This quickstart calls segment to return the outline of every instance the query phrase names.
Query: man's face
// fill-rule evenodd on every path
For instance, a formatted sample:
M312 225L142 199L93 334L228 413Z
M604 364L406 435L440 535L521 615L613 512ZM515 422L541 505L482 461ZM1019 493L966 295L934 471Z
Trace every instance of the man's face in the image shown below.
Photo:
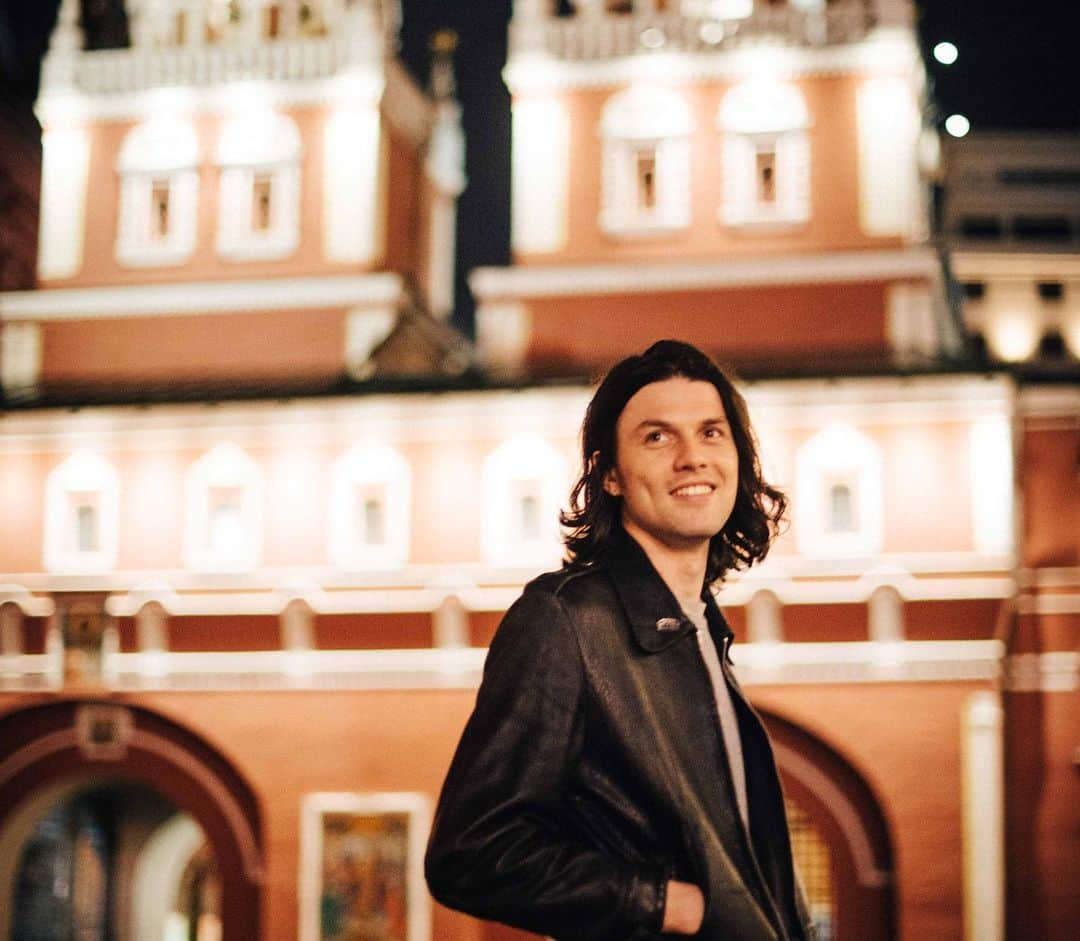
M646 385L628 400L616 424L616 461L604 480L604 490L623 499L622 518L626 530L640 542L676 551L700 548L722 529L734 507L738 485L738 455L719 392L711 383L677 377Z

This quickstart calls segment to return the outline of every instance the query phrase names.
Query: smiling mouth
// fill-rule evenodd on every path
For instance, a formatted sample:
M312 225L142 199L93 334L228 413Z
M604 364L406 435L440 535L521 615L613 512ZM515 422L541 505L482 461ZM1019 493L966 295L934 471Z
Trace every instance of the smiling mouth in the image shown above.
M715 488L712 484L701 483L682 486L671 491L672 496L681 497L704 496L712 493Z

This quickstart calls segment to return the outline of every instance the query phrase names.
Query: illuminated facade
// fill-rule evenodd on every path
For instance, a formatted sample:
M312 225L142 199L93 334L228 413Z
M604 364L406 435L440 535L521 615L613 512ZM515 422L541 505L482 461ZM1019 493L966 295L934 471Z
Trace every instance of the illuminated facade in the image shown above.
M131 49L80 52L74 4L65 2L46 64L40 107L45 132L38 291L0 294L5 409L0 433L0 893L12 901L0 938L16 938L46 899L26 860L79 857L78 904L122 939L313 939L336 875L311 853L334 844L317 813L407 805L420 835L475 692L487 645L502 613L534 573L559 563L556 517L578 465L576 436L590 389L581 376L664 335L683 336L740 367L769 477L791 495L791 525L763 565L721 589L719 598L737 635L736 670L772 730L804 876L824 939L1058 938L1075 916L1076 714L1080 568L1076 493L1080 411L1078 386L968 369L938 254L930 248L920 65L908 2L579 2L563 17L541 0L516 2L506 74L514 99L513 266L473 272L479 314L476 353L492 380L445 389L472 355L441 320L451 307L454 207L462 182L460 126L446 61L436 65L433 94L422 94L395 59L396 3L129 0ZM401 856L410 941L521 937L431 905ZM401 374L427 376L408 392L392 390Z

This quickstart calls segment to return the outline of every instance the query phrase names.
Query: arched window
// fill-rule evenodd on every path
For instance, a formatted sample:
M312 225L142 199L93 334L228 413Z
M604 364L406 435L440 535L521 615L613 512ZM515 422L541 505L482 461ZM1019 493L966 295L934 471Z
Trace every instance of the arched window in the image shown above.
M171 118L148 121L129 132L121 149L118 164L120 179L120 204L116 255L120 264L136 266L175 265L190 257L195 248L198 192L198 143L194 128L186 121Z
M185 552L187 564L192 568L213 571L241 571L253 568L257 562L261 546L262 502L262 475L254 461L238 447L228 444L218 446L198 460L188 471Z
M47 571L86 574L107 571L115 566L117 556L119 501L119 479L116 471L104 457L89 451L79 451L61 464L49 475L46 486L44 560Z
M329 555L337 565L350 569L401 565L407 560L410 542L410 467L405 458L392 448L378 441L355 446L338 460L334 467L331 487Z
M234 118L225 125L218 143L216 159L221 169L217 249L222 257L232 261L286 257L296 249L299 239L300 158L302 142L295 124L289 117L256 108L249 114Z
M882 505L882 465L880 451L875 443L852 427L836 424L825 428L802 447L797 456L797 499L794 503L796 536L800 552L814 556L859 556L880 551L883 536Z
M483 537L485 552L490 562L508 564L553 564L560 556L558 515L568 484L566 465L562 457L551 444L537 437L523 436L506 441L491 453L485 463L483 482L485 509Z
M807 221L810 210L810 161L808 131L809 117L801 92L793 85L763 79L745 82L733 88L724 96L717 119L718 128L723 136L723 193L720 217L725 224L739 226L793 224Z
M816 930L817 941L833 941L835 922L835 895L832 883L832 862L830 848L810 816L797 804L789 800L786 805L793 860L802 884L812 922Z
M636 84L611 98L605 107L601 123L603 143L603 181L601 225L604 231L619 235L647 234L659 230L685 228L690 222L690 136L693 124L685 97L670 89L650 84Z

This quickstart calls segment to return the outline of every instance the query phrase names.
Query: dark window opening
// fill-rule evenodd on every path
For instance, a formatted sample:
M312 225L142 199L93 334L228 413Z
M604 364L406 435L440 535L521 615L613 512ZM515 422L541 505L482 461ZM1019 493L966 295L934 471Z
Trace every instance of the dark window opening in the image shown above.
M1064 241L1070 239L1070 228L1068 219L1062 216L1017 216L1013 225L1013 233L1016 238L1021 240Z
M961 287L963 295L966 300L977 301L982 299L985 295L985 284L982 282L962 282Z
M964 216L960 221L960 233L965 237L975 239L1000 239L1003 233L1003 228L1000 218L992 216Z
M1038 353L1039 358L1044 359L1064 359L1067 355L1066 349L1062 335L1058 330L1051 330L1044 334L1040 341Z
M1045 301L1061 301L1064 295L1063 284L1060 282L1039 282L1037 285L1038 296Z

